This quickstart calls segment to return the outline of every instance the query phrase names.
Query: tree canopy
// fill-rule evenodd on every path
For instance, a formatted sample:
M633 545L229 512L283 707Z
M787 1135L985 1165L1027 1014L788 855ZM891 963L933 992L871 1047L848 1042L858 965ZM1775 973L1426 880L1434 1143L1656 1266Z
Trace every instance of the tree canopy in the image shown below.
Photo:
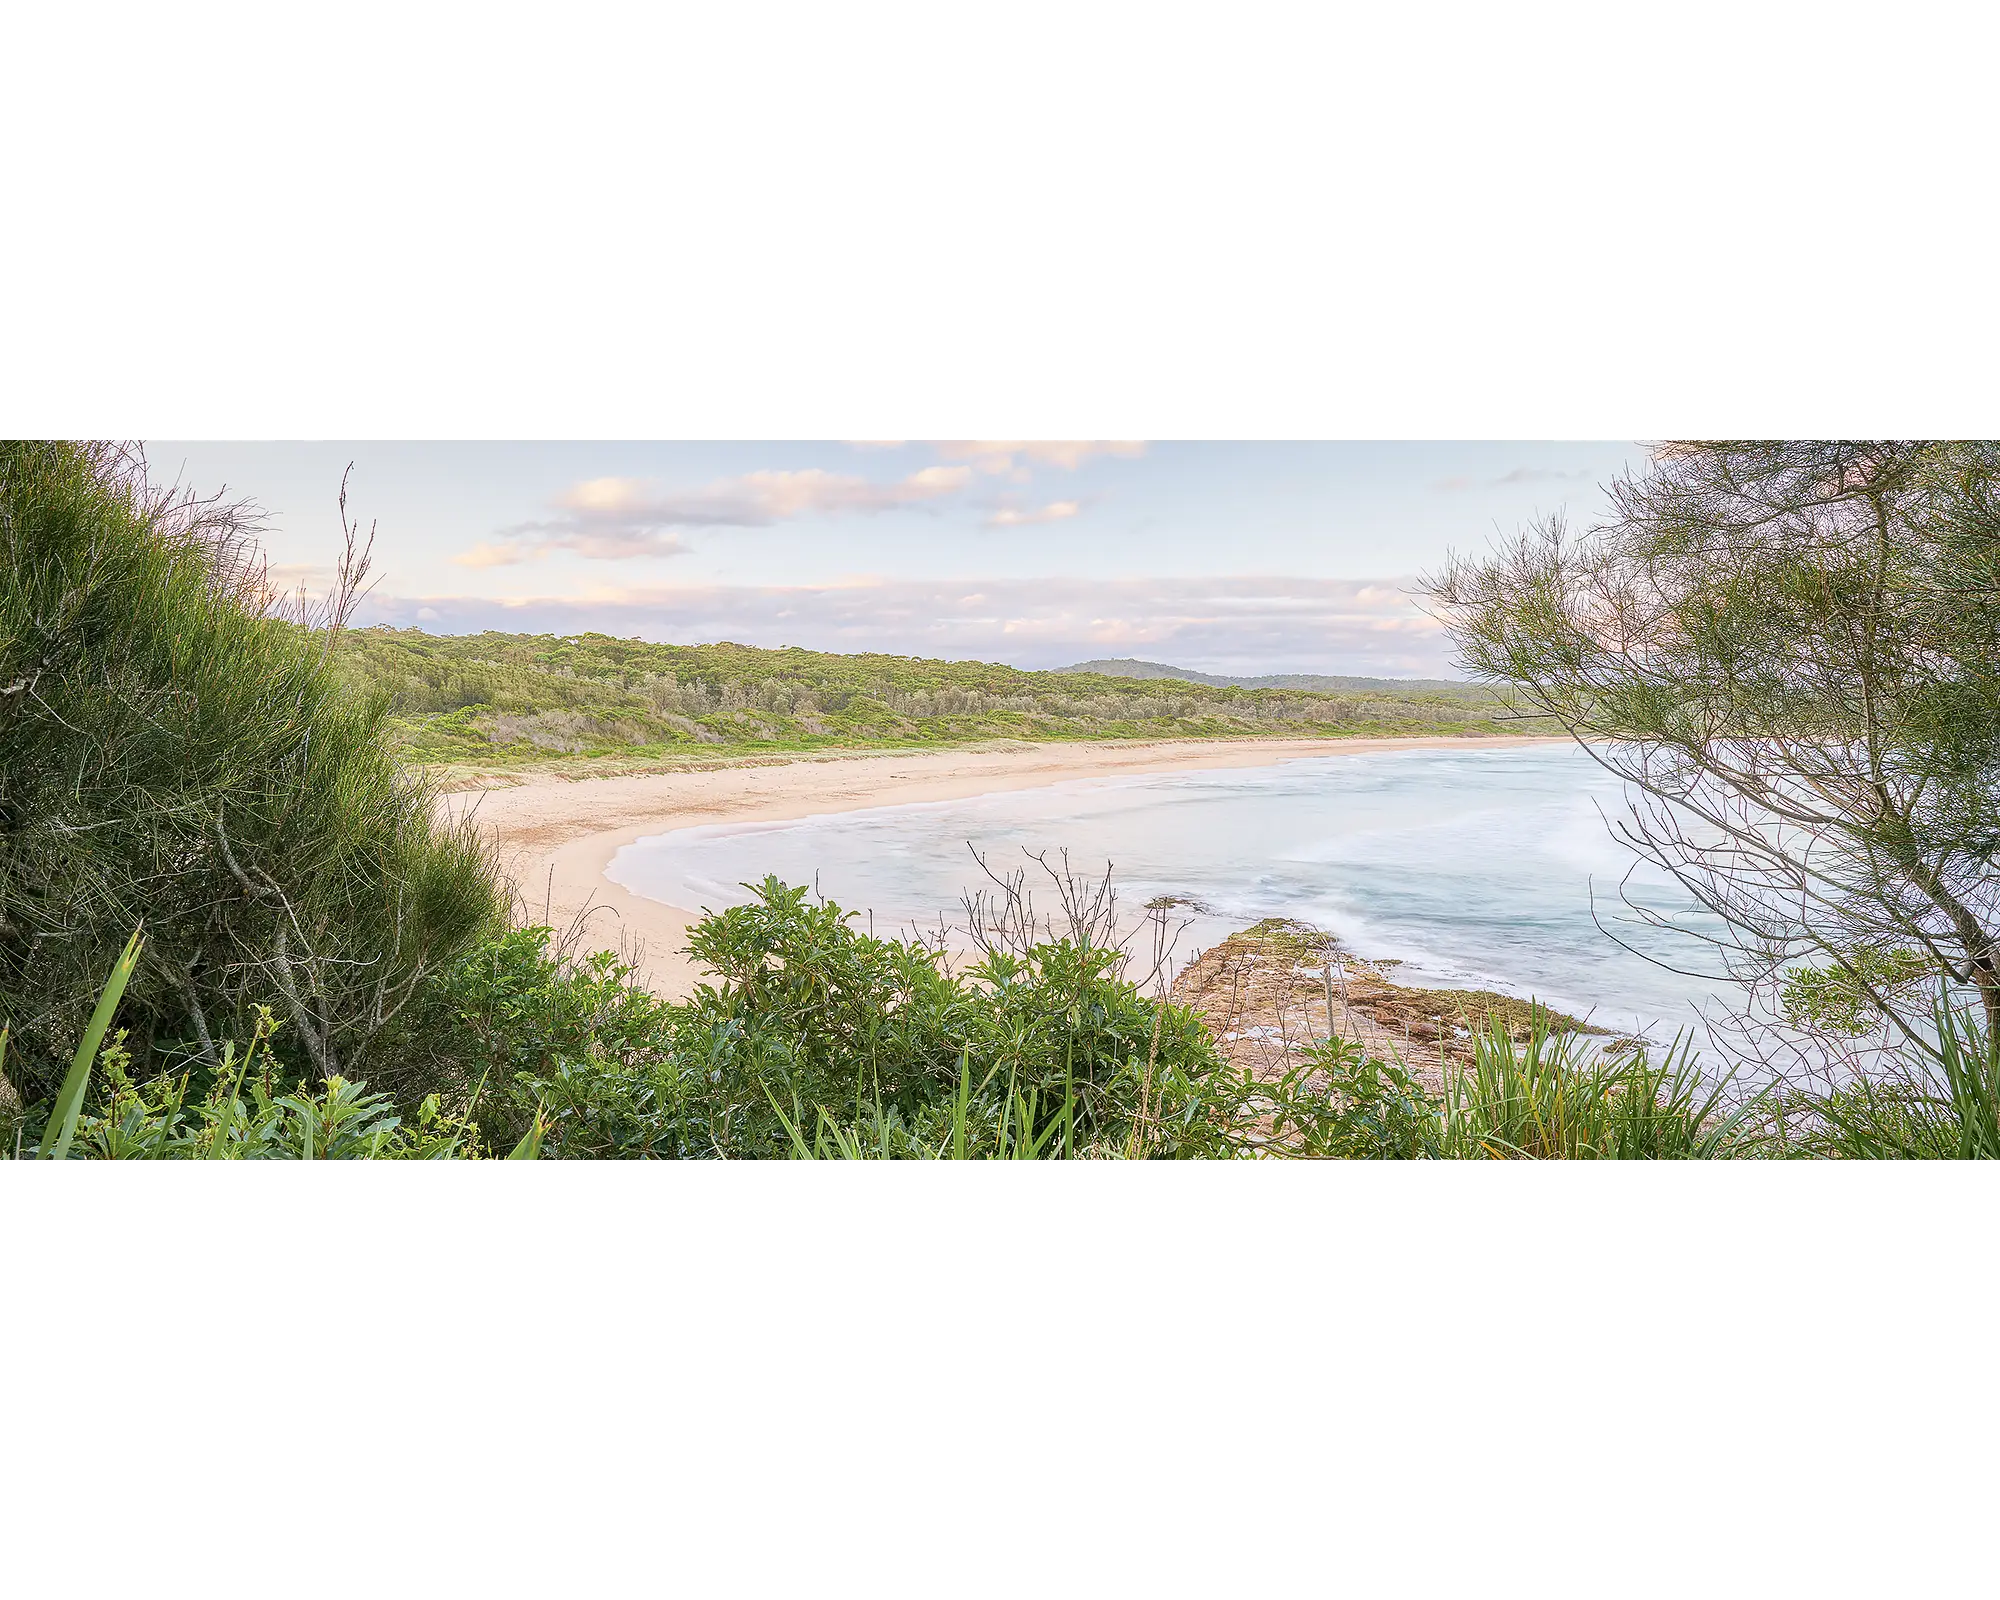
M1733 975L1753 983L1778 979L1795 961L1821 962L1909 1033L1909 1000L1883 974L1919 972L1976 988L2000 1037L2000 891L1993 860L2000 843L2000 444L1993 441L1715 441L1662 445L1648 470L1610 485L1608 514L1581 533L1551 517L1483 557L1458 557L1425 584L1474 675L1508 687L1522 709L1551 716L1639 792L1619 831L1723 920L1722 947Z

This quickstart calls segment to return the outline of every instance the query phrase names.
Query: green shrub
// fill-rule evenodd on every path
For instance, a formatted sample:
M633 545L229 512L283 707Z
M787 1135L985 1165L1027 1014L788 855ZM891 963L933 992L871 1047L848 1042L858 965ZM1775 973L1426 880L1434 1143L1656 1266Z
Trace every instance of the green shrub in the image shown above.
M213 1067L219 1039L246 1031L258 1002L276 1004L287 1023L282 1050L323 1079L365 1071L385 1088L412 1095L422 1086L399 1079L392 1042L398 1013L441 966L501 919L502 899L471 830L437 823L423 787L399 770L384 741L384 703L353 694L330 666L330 640L272 615L242 517L228 509L155 494L127 459L110 450L54 443L0 443L0 1019L12 1028L14 1081L29 1102L50 1093L121 940L142 921L149 940L123 1009L139 1074L170 1069L177 1056Z
M568 941L544 925L513 929L471 950L441 976L410 1029L410 1048L426 1052L425 1080L477 1099L480 1125L495 1146L511 1145L528 1134L539 1111L551 1155L679 1157L686 1143L660 1100L663 1089L680 1090L673 1054L672 1007L637 983L633 967L607 951L574 957Z
M849 912L768 878L751 903L707 916L691 933L690 949L718 978L678 1005L631 999L628 970L604 957L578 966L551 953L547 929L524 930L468 959L454 980L461 1022L493 1040L492 1062L517 1061L508 1123L483 1118L497 1142L542 1116L549 1154L573 1157L1048 1158L1052 1157L1436 1159L1440 1158L1673 1159L1734 1153L1741 1123L1678 1047L1656 1066L1642 1053L1603 1053L1539 1026L1520 1042L1496 1023L1438 1096L1401 1063L1376 1060L1345 1039L1321 1043L1274 1080L1229 1067L1194 1013L1145 996L1122 974L1123 951L1088 933L997 948L957 972L934 945L859 933Z
M1272 1100L1272 1142L1281 1150L1320 1158L1409 1160L1441 1157L1445 1134L1441 1103L1403 1063L1377 1060L1352 1041L1334 1037L1314 1047L1280 1080Z
M1120 973L1121 952L1064 938L990 956L958 973L934 946L861 934L838 906L767 878L753 903L709 915L691 932L690 948L718 977L686 1002L657 1009L580 1008L609 1022L563 1032L556 1019L596 982L619 988L626 976L616 965L583 972L549 954L543 930L517 949L525 977L512 992L533 996L526 1037L565 1040L516 1076L515 1117L539 1108L548 1125L546 1152L561 1156L774 1157L861 1140L873 1153L895 1155L1062 1153L1084 1155L1215 1153L1219 1136L1208 1115L1186 1116L1192 1098L1233 1080L1199 1020L1183 1009L1146 998Z
M407 1122L387 1097L337 1076L316 1088L279 1093L268 1062L265 1071L237 1084L220 1074L205 1095L192 1096L189 1073L166 1074L136 1086L121 1070L114 1079L106 1105L80 1119L70 1159L474 1159L483 1153L476 1127L441 1110L437 1096L427 1096Z

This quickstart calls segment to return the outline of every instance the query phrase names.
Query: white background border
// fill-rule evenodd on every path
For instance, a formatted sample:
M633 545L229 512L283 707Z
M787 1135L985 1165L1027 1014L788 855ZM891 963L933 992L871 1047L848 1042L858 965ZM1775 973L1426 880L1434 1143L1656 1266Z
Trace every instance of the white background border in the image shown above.
M104 7L10 17L0 58L0 425L15 431L153 437L1543 437L2000 432L1990 153L1994 22L1948 6L1015 5ZM1974 1169L920 1169L48 1170L4 1164L6 1436L0 1478L6 1569L59 1592L307 1592L1432 1593L1947 1592L1989 1568L1993 1184Z

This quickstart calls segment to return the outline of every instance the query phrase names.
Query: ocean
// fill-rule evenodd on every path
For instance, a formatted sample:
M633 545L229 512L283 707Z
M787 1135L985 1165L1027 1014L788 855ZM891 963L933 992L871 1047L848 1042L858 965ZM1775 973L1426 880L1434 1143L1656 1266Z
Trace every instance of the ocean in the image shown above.
M1611 1028L1664 1038L1700 1022L1700 1007L1737 998L1727 982L1669 971L1619 941L1681 965L1714 970L1696 941L1644 925L1620 898L1623 893L1681 928L1713 927L1674 884L1642 871L1605 825L1623 810L1622 786L1575 746L1537 745L1517 749L1417 750L1317 757L1264 767L1083 780L962 800L875 808L786 822L711 825L640 840L618 853L607 874L633 892L683 906L718 908L751 898L743 885L773 873L791 884L812 884L881 933L963 919L960 894L984 883L969 846L1001 872L1032 865L1023 851L1067 852L1078 871L1101 871L1107 862L1128 912L1163 894L1199 902L1178 948L1183 959L1262 917L1292 917L1335 932L1361 956L1401 961L1398 980L1434 986L1490 988L1533 997Z

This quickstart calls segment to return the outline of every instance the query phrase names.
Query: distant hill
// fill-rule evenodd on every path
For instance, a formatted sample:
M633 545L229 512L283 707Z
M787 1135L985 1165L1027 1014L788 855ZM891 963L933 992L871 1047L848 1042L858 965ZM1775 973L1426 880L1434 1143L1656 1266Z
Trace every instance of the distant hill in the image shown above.
M1144 660L1124 658L1093 660L1054 670L1064 673L1142 679L1167 679L1185 681L1219 688L1278 689L1326 692L1369 690L1425 690L1479 692L1479 686L1460 681L1428 679L1301 674L1281 674L1246 677L1221 676Z

